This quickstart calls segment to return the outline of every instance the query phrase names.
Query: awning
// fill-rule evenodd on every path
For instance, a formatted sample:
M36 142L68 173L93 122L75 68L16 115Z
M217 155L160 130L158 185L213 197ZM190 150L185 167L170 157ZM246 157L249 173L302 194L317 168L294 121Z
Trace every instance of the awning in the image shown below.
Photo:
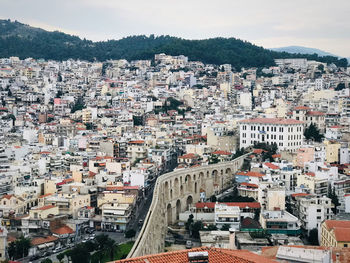
M46 244L42 244L38 245L38 248L41 249L46 248Z
M226 218L239 218L239 216L237 215L229 215L231 214L225 215L219 215L221 214L217 215L217 217Z
M53 242L48 242L50 243L46 243L47 248L48 247L51 247L55 245L55 243Z

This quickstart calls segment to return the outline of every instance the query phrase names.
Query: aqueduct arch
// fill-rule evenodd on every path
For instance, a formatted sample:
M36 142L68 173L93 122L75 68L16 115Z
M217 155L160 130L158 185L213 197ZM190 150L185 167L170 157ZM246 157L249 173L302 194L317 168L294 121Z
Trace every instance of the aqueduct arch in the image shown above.
M152 202L139 235L135 242L133 247L128 256L133 257L162 252L164 248L164 240L167 230L167 225L175 222L178 218L180 213L188 209L188 206L198 202L200 198L200 189L204 191L207 197L212 195L216 189L222 189L229 185L232 181L234 173L242 166L244 159L248 154L229 162L223 162L211 165L205 165L198 167L186 169L180 169L163 175L158 178L155 185Z

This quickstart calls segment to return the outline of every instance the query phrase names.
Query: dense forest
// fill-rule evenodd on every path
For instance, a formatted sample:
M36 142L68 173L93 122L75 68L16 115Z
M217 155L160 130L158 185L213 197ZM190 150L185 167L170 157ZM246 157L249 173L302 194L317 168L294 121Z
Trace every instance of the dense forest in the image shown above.
M95 42L66 34L58 31L50 32L38 28L34 28L16 21L4 20L0 20L0 57L18 56L22 59L27 57L58 60L66 60L70 58L75 59L104 61L110 59L125 59L129 60L142 59L152 59L156 53L165 53L171 55L183 55L188 56L190 60L197 60L211 64L231 64L237 69L244 67L261 67L274 65L274 58L306 58L312 60L316 60L327 63L333 63L344 68L348 64L346 59L340 59L331 56L319 57L318 55L294 54L272 51L235 38L214 38L202 40L188 40L180 38L168 36L161 36L155 37L154 35L146 36L143 35L127 37L119 40L112 40Z

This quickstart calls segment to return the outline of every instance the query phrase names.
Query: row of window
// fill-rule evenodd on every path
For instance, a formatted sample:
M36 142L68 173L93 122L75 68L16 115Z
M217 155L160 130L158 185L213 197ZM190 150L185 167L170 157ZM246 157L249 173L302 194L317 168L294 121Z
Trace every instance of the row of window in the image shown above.
M299 140L301 139L301 135L288 135L288 140L294 140L299 139ZM266 139L275 139L277 138L275 134L266 134ZM260 139L259 133L257 137L254 133L252 135L251 133L251 138L255 139L256 137L259 139ZM279 135L278 138L279 140L283 140L284 139L283 135ZM244 133L242 134L242 138L246 138L248 134Z
M250 126L251 131L265 131L265 126ZM293 132L294 129L292 128L296 128L296 132L300 132L302 131L302 127L288 127L288 132ZM267 125L266 130L267 132L271 131L272 132L277 132L277 127L275 126L272 127L268 126ZM284 127L278 127L278 131L280 132L284 132ZM245 130L247 130L247 126L245 125L243 125L242 129Z
M301 141L297 141L299 142L288 143L288 146L299 146L301 145ZM279 146L283 147L284 146L283 142L279 142L278 145ZM260 142L259 141L252 141L251 144L255 144ZM247 142L247 140L242 140L242 144L246 144ZM267 144L269 144L268 141Z

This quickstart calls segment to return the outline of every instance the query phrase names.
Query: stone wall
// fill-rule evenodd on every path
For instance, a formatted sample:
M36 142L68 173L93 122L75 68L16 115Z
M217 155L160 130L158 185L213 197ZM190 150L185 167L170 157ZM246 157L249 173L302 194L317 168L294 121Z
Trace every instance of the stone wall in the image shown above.
M154 189L152 203L148 212L145 218L143 226L127 258L136 257L151 254L159 253L164 251L164 241L168 224L174 223L178 218L180 212L186 211L191 204L199 201L200 197L200 192L205 191L207 198L215 193L229 186L232 182L234 175L242 166L244 159L247 155L244 155L232 161L186 169L182 169L162 175L157 180Z

